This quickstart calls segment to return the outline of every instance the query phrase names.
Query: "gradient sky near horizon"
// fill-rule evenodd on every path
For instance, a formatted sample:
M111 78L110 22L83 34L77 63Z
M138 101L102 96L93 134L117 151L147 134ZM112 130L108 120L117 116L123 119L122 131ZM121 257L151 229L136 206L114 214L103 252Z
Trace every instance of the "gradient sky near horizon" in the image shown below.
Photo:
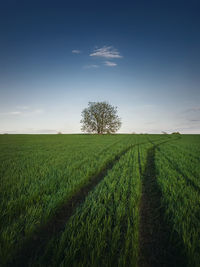
M59 131L66 133L81 133L80 127L81 111L86 107L89 101L107 101L111 104L118 107L119 115L122 119L122 126L119 132L123 133L142 132L155 133L179 131L183 133L200 133L200 2L179 0L159 1L138 0L134 1L64 1L39 0L19 1L10 0L1 2L0 13L0 133L55 133Z

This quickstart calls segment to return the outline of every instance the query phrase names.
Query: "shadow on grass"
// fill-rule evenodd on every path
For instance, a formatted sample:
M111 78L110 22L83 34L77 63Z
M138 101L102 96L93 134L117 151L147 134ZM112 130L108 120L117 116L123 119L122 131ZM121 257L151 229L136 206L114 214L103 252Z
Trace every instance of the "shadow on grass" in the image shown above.
M196 193L200 193L200 186L199 188L198 184L194 183L196 182L194 181L186 175L184 173L175 161L172 161L169 157L164 154L166 153L163 153L161 149L159 147L157 148L161 154L165 157L168 162L169 162L173 169L175 169L185 180L188 186L194 187L192 188L198 192Z
M165 214L165 210L161 203L161 199L162 195L156 179L155 160L155 152L156 146L152 146L154 147L148 150L146 166L144 172L142 176L142 194L140 206L140 218L139 241L140 245L139 254L139 267L150 266L154 267L169 266L187 266L187 264L182 243L179 239L178 236L173 233L168 224L164 215Z
M72 198L61 206L54 214L45 225L41 226L29 239L25 241L22 247L10 261L5 266L18 266L22 267L25 266L29 266L29 262L34 262L34 259L38 259L44 254L46 246L50 240L54 237L58 237L65 228L65 226L69 219L74 213L77 207L82 203L83 203L90 191L94 189L97 184L107 175L108 171L112 169L113 167L122 156L127 153L127 152L136 145L131 145L123 150L118 154L111 160L106 163L99 172L91 176L88 182L83 186L79 190L76 194L72 196ZM48 266L48 263L45 263L45 266Z

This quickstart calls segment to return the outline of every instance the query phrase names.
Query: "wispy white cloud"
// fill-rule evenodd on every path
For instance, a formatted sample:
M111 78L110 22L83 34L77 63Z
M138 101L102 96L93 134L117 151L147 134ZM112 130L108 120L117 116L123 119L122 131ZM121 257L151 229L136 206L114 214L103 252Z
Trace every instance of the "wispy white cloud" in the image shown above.
M73 51L72 49L72 53L75 54L80 54L82 52L79 50L74 49Z
M24 113L20 111L11 111L9 112L1 112L0 115L20 115Z
M106 66L113 67L117 66L118 65L114 62L108 61L106 61L104 62Z
M91 64L83 66L84 69L99 68L99 65L94 64Z
M0 128L0 134L54 134L58 133L58 131L54 129L42 129L26 128L28 129L16 130L5 130L7 129L1 130Z
M0 112L0 115L5 116L10 116L8 115L15 116L25 116L34 115L41 114L45 111L41 109L28 110L30 109L26 110L28 109L23 109L25 110L20 110L4 112Z
M122 57L117 49L115 49L111 46L103 46L102 48L98 48L93 51L90 55L90 56L101 57L110 59L111 58L122 58Z
M8 112L8 114L13 115L21 115L23 113L20 111L11 111L13 112Z

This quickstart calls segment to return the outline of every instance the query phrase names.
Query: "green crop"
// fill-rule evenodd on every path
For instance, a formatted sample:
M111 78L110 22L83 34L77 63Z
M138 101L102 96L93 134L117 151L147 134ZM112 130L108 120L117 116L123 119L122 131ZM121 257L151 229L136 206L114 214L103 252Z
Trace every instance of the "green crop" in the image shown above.
M161 194L161 203L154 203L155 208L164 210L165 220L169 227L171 239L175 239L185 261L189 266L200 266L200 260L200 218L200 135L61 135L1 135L0 141L0 265L16 265L25 250L26 246L32 250L26 259L28 266L138 266L140 254L140 220L141 208L140 203L143 192L144 178L148 180L148 175L155 175L154 182ZM34 243L35 237L44 231L45 240L40 244ZM152 151L152 162L155 166L155 174L147 169L148 163ZM65 218L61 213L65 207L69 208L69 202L72 214ZM56 216L61 217L63 228L48 222L55 222ZM146 187L146 191L150 198L153 192L148 192ZM75 200L85 194L81 201ZM53 232L49 231L49 227L55 228Z
M162 197L163 205L166 210L166 219L172 227L172 234L178 235L180 241L182 242L184 251L187 255L188 265L193 266L200 266L200 247L199 243L200 237L200 222L199 218L200 210L200 185L199 181L200 177L200 165L198 159L199 144L200 138L196 136L187 136L180 139L181 140L177 140L171 145L166 143L156 149L156 161L157 179L162 192ZM195 138L197 142L193 142Z
M67 224L64 232L53 247L54 255L51 263L56 266L118 266L135 266L138 258L138 243L139 203L141 191L141 179L139 171L138 154L137 147L134 147L122 157L119 161L107 175L104 179L88 196L83 205L80 206Z

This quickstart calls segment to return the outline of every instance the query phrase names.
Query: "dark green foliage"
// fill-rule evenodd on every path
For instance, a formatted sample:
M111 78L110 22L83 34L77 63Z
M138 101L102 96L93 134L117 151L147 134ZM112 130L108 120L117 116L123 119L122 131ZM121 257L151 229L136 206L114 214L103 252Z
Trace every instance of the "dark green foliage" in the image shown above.
M121 121L117 114L117 107L111 106L109 103L105 102L89 102L88 104L88 108L85 108L82 112L82 121L81 119L82 126L82 130L83 132L94 133L102 134L107 133L107 134L114 133L121 127Z

